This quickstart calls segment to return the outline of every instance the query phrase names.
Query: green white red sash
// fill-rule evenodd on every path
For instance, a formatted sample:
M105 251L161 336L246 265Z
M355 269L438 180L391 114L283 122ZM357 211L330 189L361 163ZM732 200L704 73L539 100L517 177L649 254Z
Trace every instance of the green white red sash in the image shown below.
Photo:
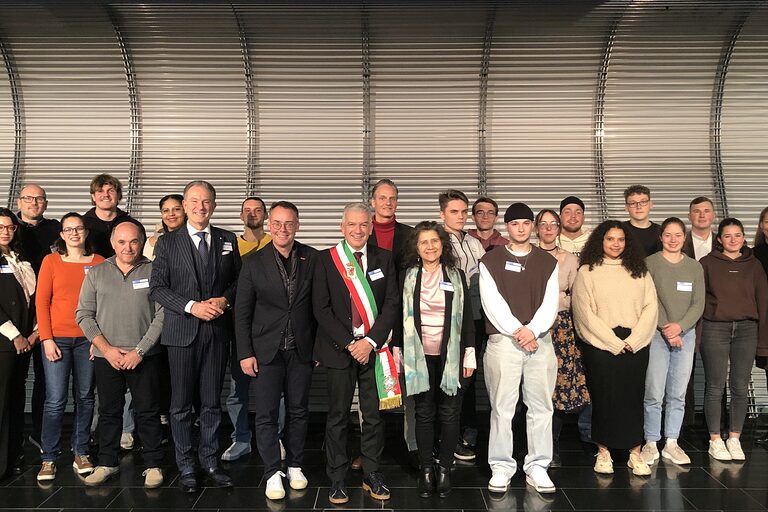
M352 300L352 304L360 313L363 323L364 334L367 334L374 323L379 313L372 290L364 272L357 263L352 251L344 240L330 250L331 257L349 292ZM391 331L387 340L381 349L376 351L375 372L379 401L379 409L392 409L400 406L402 402L402 397L394 361L388 345L391 340ZM389 279L394 276L385 276Z

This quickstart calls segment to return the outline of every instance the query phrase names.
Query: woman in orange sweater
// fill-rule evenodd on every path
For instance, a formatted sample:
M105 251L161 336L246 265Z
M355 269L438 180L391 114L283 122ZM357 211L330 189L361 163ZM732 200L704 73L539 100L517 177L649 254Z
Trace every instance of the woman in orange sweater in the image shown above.
M104 258L92 252L82 216L73 212L62 217L60 238L56 242L56 251L44 258L39 274L36 301L39 331L44 351L43 363L46 382L46 395L43 413L42 436L42 467L37 477L40 482L54 480L56 473L55 460L61 448L60 443L63 416L67 400L70 373L72 374L75 409L71 446L74 456L73 467L78 474L87 474L93 471L93 465L87 453L94 405L93 365L90 359L90 344L75 321L75 312L82 283L87 272L92 266L102 262Z

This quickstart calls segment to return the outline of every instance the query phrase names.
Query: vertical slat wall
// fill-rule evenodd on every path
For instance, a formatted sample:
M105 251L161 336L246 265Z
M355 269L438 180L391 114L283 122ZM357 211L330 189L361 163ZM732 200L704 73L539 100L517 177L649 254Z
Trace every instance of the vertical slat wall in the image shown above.
M398 216L401 221L412 225L418 221L439 219L438 193L448 188L461 189L473 200L477 192L477 109L479 89L479 75L486 15L484 4L469 2L453 2L442 4L403 1L372 3L368 10L370 25L371 101L373 140L372 182L385 177L395 180L400 190Z
M9 190L13 165L15 141L15 126L11 87L9 78L6 67L5 59L0 54L0 90L0 190L5 191ZM4 197L4 200L0 202L0 206L5 207L9 198ZM6 41L0 40L0 45ZM0 38L5 37L1 33ZM15 203L12 208L15 210Z
M129 111L122 62L112 26L105 12L98 3L59 3L39 4L33 2L3 7L0 17L0 29L13 53L23 100L25 143L21 172L22 181L39 183L45 187L49 200L49 216L58 217L71 210L83 212L91 207L88 185L92 176L101 172L112 173L122 180L126 180L129 155ZM3 128L3 134L13 129L13 116Z

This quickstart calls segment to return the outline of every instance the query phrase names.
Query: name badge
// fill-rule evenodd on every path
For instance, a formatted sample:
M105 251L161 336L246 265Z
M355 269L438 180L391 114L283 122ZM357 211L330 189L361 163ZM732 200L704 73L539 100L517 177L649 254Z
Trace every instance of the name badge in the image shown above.
M7 265L0 265L0 273L7 274L13 274L14 272L11 266L6 264Z
M233 250L233 246L231 242L226 241L224 242L223 243L222 250L225 251L231 252Z
M439 286L441 290L449 292L454 292L454 287L452 283L444 281L439 283Z
M84 274L86 274L87 275L89 271L92 267L93 266L83 266Z
M232 251L231 250L223 249L221 255L224 256L230 254L231 254Z
M694 283L690 282L677 281L677 291L684 292L692 292L693 290L693 284Z
M148 277L143 279L137 279L132 281L133 289L135 290L149 288L149 281Z
M509 271L518 272L518 273L522 271L522 266L519 262L506 261L505 268L505 270Z
M380 268L368 272L368 275L371 280L371 281L375 281L384 277L384 275L381 269Z

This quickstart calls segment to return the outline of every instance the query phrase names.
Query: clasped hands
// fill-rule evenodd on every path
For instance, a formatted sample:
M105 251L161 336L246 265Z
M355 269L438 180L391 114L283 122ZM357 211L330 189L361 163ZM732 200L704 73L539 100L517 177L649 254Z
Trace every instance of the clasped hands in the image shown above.
M679 324L675 323L668 323L661 327L662 334L667 341L670 346L674 348L678 348L683 346L682 333L682 329Z
M191 305L190 313L197 318L204 321L210 321L214 320L223 314L227 307L228 302L226 298L222 297L214 297L203 301L196 301Z
M114 369L119 370L133 370L141 363L143 359L136 350L127 350L118 347L110 346L107 350L103 352L105 358Z
M529 353L533 353L538 349L538 345L535 334L526 326L521 326L513 332L512 336L517 342L523 350Z
M16 336L13 340L14 348L17 354L20 355L26 352L29 352L35 344L39 339L39 335L37 331L34 331L30 336L26 337L22 335Z

